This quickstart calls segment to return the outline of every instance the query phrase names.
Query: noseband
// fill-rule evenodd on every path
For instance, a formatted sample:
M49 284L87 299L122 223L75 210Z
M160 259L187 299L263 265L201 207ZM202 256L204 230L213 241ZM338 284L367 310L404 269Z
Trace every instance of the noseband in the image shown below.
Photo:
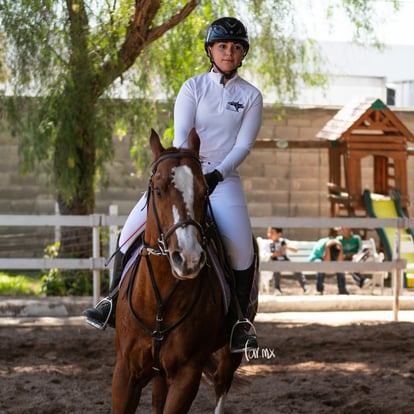
M158 239L157 241L159 249L154 249L148 246L146 246L148 252L157 255L166 255L168 258L168 241L172 234L179 228L183 228L191 225L195 226L202 238L202 245L205 245L205 235L203 226L197 221L191 218L180 220L172 226L164 233L161 228L160 222L155 203L154 190L152 179L160 163L166 160L173 158L181 159L186 158L193 160L201 167L201 163L199 159L191 153L187 151L178 152L164 153L152 164L151 171L151 175L149 183L149 187L147 203L149 203L149 199L151 198L151 203L158 234Z

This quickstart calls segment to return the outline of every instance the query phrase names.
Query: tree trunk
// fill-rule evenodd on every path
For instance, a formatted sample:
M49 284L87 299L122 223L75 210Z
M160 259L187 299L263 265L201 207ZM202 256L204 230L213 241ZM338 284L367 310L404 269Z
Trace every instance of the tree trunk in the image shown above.
M70 135L65 137L63 132L56 145L55 160L55 177L57 181L57 198L60 214L65 215L89 215L94 213L95 201L95 191L94 184L96 168L95 163L96 153L94 132L89 120L85 120L74 128L72 138ZM92 256L92 232L90 227L62 227L60 257L75 257L82 258ZM92 109L87 112L92 117Z
M90 227L73 227L63 226L61 229L61 243L59 252L59 256L63 258L69 258L73 257L80 258L87 258L92 256L92 231ZM74 200L69 204L63 200L62 196L59 193L57 197L60 215L87 215L92 214L93 206L89 205L83 200L78 198Z

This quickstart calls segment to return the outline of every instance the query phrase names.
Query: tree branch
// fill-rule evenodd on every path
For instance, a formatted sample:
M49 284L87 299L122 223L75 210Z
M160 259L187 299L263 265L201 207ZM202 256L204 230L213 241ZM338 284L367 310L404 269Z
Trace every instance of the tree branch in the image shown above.
M186 19L197 6L199 4L199 0L191 0L177 13L171 17L166 21L162 24L150 30L146 42L146 46L159 38L166 32L177 25L182 21Z
M129 24L124 42L115 58L107 61L102 66L96 80L95 89L98 96L116 79L132 66L141 52L150 44L161 37L166 32L177 25L191 14L191 12L199 5L199 0L189 0L182 9L159 26L150 29L152 23L161 5L161 0L135 0L135 12Z

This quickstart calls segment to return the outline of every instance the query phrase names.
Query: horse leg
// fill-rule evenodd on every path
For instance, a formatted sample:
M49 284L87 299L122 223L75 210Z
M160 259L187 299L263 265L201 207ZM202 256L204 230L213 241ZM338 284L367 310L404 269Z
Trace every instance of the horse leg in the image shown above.
M158 414L162 414L163 412L167 394L168 390L167 384L164 378L160 375L156 375L152 381L152 405L153 413Z
M124 360L119 358L117 359L113 374L112 387L112 414L134 414L138 405L140 399L142 388L140 387L137 379L133 378Z
M179 371L175 377L168 381L168 391L163 414L184 414L188 413L195 397L198 391L201 379L202 369L187 365L189 366L181 367Z
M216 352L217 362L217 368L214 374L214 386L216 398L216 405L214 414L224 414L224 404L228 393L232 384L235 372L240 365L243 354L239 353L235 354L230 352L229 347L225 346Z

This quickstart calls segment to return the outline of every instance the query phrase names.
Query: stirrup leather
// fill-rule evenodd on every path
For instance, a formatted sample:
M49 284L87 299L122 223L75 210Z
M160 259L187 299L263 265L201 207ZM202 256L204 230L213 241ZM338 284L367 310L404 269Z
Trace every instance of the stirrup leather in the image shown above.
M257 348L249 347L247 345L247 341L243 350L237 348L233 348L232 346L233 340L233 335L236 328L241 325L248 325L250 331L250 327L253 331L252 335L254 335L257 339L257 335L256 330L253 324L249 319L245 318L243 319L239 319L233 326L230 335L230 352L233 353L239 352L243 352L246 350L255 349Z
M105 330L105 329L112 314L113 306L113 299L108 297L106 297L102 299L95 305L94 309L98 308L101 304L106 302L110 304L110 309L108 315L106 319L103 323L100 323L92 319L86 318L86 322L90 325L100 330Z

